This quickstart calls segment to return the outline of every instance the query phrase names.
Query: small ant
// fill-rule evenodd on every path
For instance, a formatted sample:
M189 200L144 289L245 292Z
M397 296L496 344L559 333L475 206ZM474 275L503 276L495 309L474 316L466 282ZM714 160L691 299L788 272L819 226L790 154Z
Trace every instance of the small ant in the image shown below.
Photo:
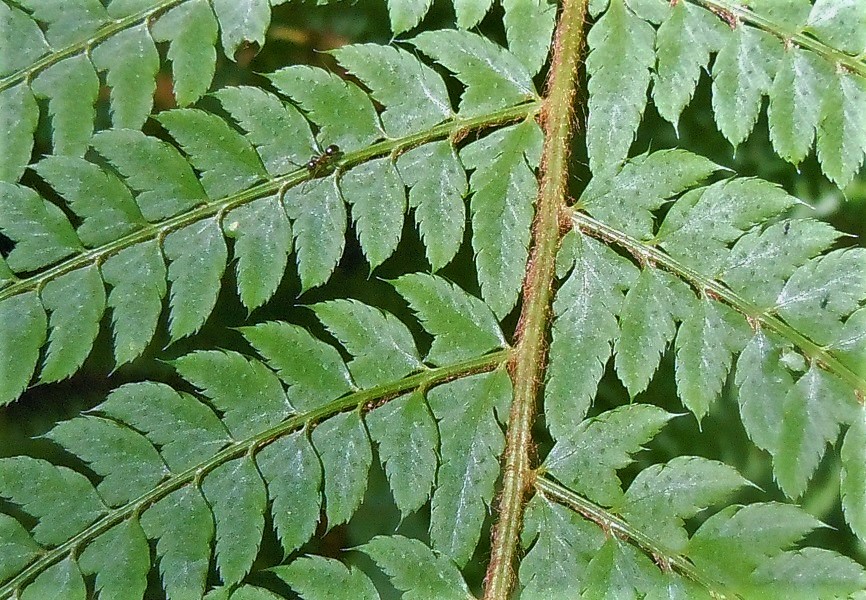
M332 144L325 148L324 152L320 155L311 157L309 161L305 165L310 175L314 178L321 177L330 173L334 167L333 162L341 157L342 153L338 145Z

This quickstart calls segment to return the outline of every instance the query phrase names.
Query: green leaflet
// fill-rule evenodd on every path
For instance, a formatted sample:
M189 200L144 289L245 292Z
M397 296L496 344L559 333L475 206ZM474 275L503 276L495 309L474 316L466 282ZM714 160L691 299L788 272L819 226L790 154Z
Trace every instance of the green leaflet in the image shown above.
M851 559L831 551L817 548L806 548L801 550L786 552L767 561L757 568L753 576L756 591L769 600L810 600L814 598L834 598L843 597L866 589L866 569ZM772 593L765 593L768 586Z
M134 430L107 419L87 416L61 422L48 433L47 437L82 459L102 478L96 488L100 495L109 506L118 506L128 503L150 490L169 473L157 451L146 438Z
M290 565L273 567L271 571L280 579L289 585L304 600L379 600L379 594L368 577L355 567L347 567L335 559L308 555L297 558Z
M219 20L221 33L221 40L223 48L227 57L233 58L239 47L247 41L262 46L265 41L265 33L270 22L270 7L267 0L211 0L213 10Z
M328 529L347 522L357 509L363 499L367 484L367 477L372 461L372 452L366 428L357 412L339 414L318 425L313 431L312 442L320 457L324 475L323 480L324 486L325 505Z
M746 591L753 571L771 557L778 555L795 544L814 529L824 524L795 505L776 503L757 503L741 507L730 506L709 517L694 534L689 542L687 554L694 564L704 572L733 590Z
M279 439L262 449L256 456L256 462L267 483L269 495L271 499L274 525L281 544L286 555L291 554L309 540L315 532L319 518L321 502L322 467L305 430Z
M704 157L681 150L674 149L645 154L632 158L611 179L599 177L593 178L582 194L578 205L597 218L625 233L639 239L651 239L654 229L654 217L652 213L670 199L689 188L693 187L721 168Z
M866 308L861 308L850 315L843 326L840 336L829 346L835 351L842 361L846 364L855 372L866 372Z
M156 89L155 77L159 69L159 55L150 33L146 26L142 25L118 33L96 47L92 53L93 62L99 71L107 71L106 81L111 89L111 112L113 127L120 128L139 129L147 119L153 106L153 96Z
M816 0L809 15L807 25L809 31L815 34L818 38L835 47L852 55L862 54L866 49L866 6L856 0Z
M238 291L243 304L250 311L261 306L272 297L283 278L292 248L292 227L277 196L254 201L230 211L223 219L222 226L226 236L234 238L234 255L237 260L236 266Z
M162 584L169 600L191 600L202 597L209 568L211 553L210 545L214 535L214 520L208 505L197 488L187 486L163 498L142 514L141 524L149 539L157 538L156 551L160 558L159 562Z
M167 276L171 283L170 300L169 332L172 342L197 332L211 313L216 302L227 259L227 248L216 218L200 221L167 235L163 243L164 254L169 261Z
M4 76L33 63L50 50L42 32L35 21L31 19L28 15L16 7L3 3L0 7L0 31L3 39L8 48L14 48L15 52L4 52L0 58L0 76Z
M482 296L498 318L503 319L515 305L523 280L529 245L534 202L538 186L533 167L540 161L543 138L541 130L534 121L525 121L519 125L501 129L463 148L459 156L466 167L474 170L470 178L473 237L472 241Z
M267 492L264 483L251 458L247 456L220 465L206 476L202 483L202 491L210 507L215 521L216 541L215 548L216 564L222 581L228 585L238 583L249 571L258 552L264 527L264 514L267 503Z
M179 374L203 393L222 413L222 420L235 439L241 439L274 425L287 416L292 411L282 386L276 375L260 362L248 359L236 352L224 351L197 351L176 359L173 363Z
M416 392L400 397L369 413L366 419L371 438L378 444L379 457L386 472L396 505L404 518L424 505L429 498L436 474L438 459L439 434L437 425L422 394Z
M415 211L415 220L425 246L427 259L434 271L441 269L453 259L463 239L465 223L465 210L463 198L469 192L465 173L452 145L446 141L429 143L409 151L398 158L397 165L402 180L409 188L409 204Z
M125 364L140 356L153 337L162 308L162 300L167 292L165 263L157 242L153 241L128 248L109 258L102 266L102 277L111 288L108 295L107 304L111 308L114 334L114 353L117 365Z
M0 181L15 182L20 178L30 160L33 144L33 135L37 127L39 116L39 111L36 101L28 87L22 84L0 92L0 131L4 137L4 146L3 151L0 155ZM17 53L3 53L12 55Z
M164 125L190 158L192 164L200 173L199 181L210 199L219 199L235 194L267 176L260 158L250 143L223 120L215 116L196 109L177 109L163 112L157 116L157 120Z
M491 373L472 376L439 386L429 392L430 407L437 420L449 424L440 430L442 461L438 470L432 501L430 537L433 548L450 556L459 567L465 566L471 557L478 542L487 509L493 499L494 487L499 471L499 455L504 447L504 437L497 419L497 413L504 416L511 398L511 382L506 372L501 369Z
M150 570L150 550L147 539L137 519L132 519L120 523L101 535L84 549L79 558L79 564L82 572L87 575L95 575L95 588L100 598L143 599L147 584L147 575Z
M0 289L1 289L15 280L15 276L9 268L4 258L0 256Z
M603 244L577 233L571 232L563 239L563 246L574 240L573 270L558 291L553 305L554 315L544 406L547 425L554 439L566 436L582 421L594 397L614 342L619 335L619 326L616 319L623 301L623 293L638 277L637 268ZM561 247L558 259L569 252Z
M645 390L662 357L667 344L673 339L676 329L675 321L682 321L692 312L695 301L694 294L683 281L658 269L646 268L641 273L636 283L626 295L620 314L621 333L615 344L615 365L617 373L632 397Z
M652 405L634 404L620 407L583 421L571 432L560 437L546 458L543 467L550 471L558 480L571 489L602 505L611 506L619 503L623 497L621 483L615 471L625 468L633 462L631 455L643 450L643 444L649 442L674 415Z
M68 205L83 221L75 231L85 247L97 247L119 238L145 225L145 221L130 191L116 176L92 163L79 158L52 155L45 158L33 166L34 170L66 200Z
M34 540L42 545L57 545L61 544L106 513L108 509L85 476L64 467L58 467L45 461L24 456L0 458L0 496L21 507L23 511L39 521L31 530Z
M353 379L362 389L389 382L425 368L418 354L413 337L407 327L398 319L391 314L353 300L339 299L317 304L311 307L328 330L353 357L348 366Z
M793 379L781 360L781 351L776 342L766 336L762 330L758 330L743 350L737 362L735 382L738 392L738 398L741 420L750 438L758 447L768 451L775 456L778 451L778 439L783 417L783 409L786 396L793 385Z
M719 51L713 67L713 93L712 100L715 118L718 128L734 147L746 140L756 121L760 110L762 96L770 91L782 48L781 42L771 35L755 28L739 26L733 31Z
M58 206L42 198L32 189L0 181L0 232L15 242L15 246L6 258L9 267L15 272L30 271L40 269L83 249L81 243L66 216Z
M831 65L813 53L793 47L786 49L772 84L768 109L768 118L771 141L776 152L784 159L794 164L799 164L806 156L811 148L819 121L821 105L821 90L825 89L831 77Z
M847 73L841 72L829 81L825 90L817 131L817 153L823 170L829 178L842 188L850 182L863 163L866 150L866 117L862 108L866 103L866 81L862 78Z
M61 2L46 2L39 0L24 0L17 3L30 11L35 19L44 23L47 27L47 38L49 45L53 48L57 48L81 41L88 37L109 20L109 16L104 6L97 0L72 0Z
M97 99L99 87L99 79L91 62L84 55L77 55L52 65L40 73L32 82L32 89L35 96L48 99L48 111L52 118L53 140L53 150L55 154L83 156L93 131L95 112L94 105Z
M618 511L630 524L656 540L663 547L675 552L681 552L687 547L688 539L682 520L692 517L707 506L726 500L736 491L750 483L731 467L723 463L693 456L679 456L664 464L653 465L640 472L631 484Z
M590 52L586 60L587 70L590 76L587 129L586 137L590 169L596 177L607 175L626 158L645 107L647 90L650 80L650 69L654 62L653 46L655 33L651 26L628 10L623 0L611 0L608 10L593 26L587 37Z
M457 18L457 25L462 29L468 29L477 25L488 11L492 3L492 0L453 0L454 7Z
M158 221L187 210L198 204L206 202L207 198L201 185L189 164L176 149L165 142L132 130L106 130L95 135L92 141L93 148L105 157L123 176L130 188L138 192L136 200L146 220L152 222Z
M776 22L792 31L799 31L804 27L808 18L811 8L811 4L809 0L756 0L751 3L749 8L759 15L764 16L771 20Z
M682 111L692 98L702 70L707 68L711 52L719 50L727 33L723 22L710 12L687 2L678 2L670 8L668 16L658 29L656 43L657 68L654 75L652 92L655 105L661 116L676 126Z
M104 402L93 410L124 423L142 432L151 442L159 447L161 457L172 471L181 472L207 459L231 442L228 431L213 411L206 405L190 395L180 394L165 384L152 382L126 384L112 391Z
M341 65L361 80L371 91L372 97L386 107L380 115L385 132L392 137L399 137L431 127L453 116L449 97L442 77L408 52L397 48L373 44L353 44L332 51ZM411 80L413 85L406 85Z
M432 0L388 0L388 12L393 33L398 35L415 27L427 12L432 4Z
M281 600L281 597L263 588L253 586L244 584L234 589L230 596L231 600ZM210 592L205 597L206 600L221 600L228 597L228 587L216 588ZM224 591L225 595L221 596L214 594L214 591L220 592Z
M796 270L789 278L772 307L791 325L821 344L835 340L841 328L840 320L858 307L861 301L866 298L866 247L837 250L811 260Z
M247 131L246 138L254 145L268 172L272 176L282 175L296 169L307 160L310 155L315 153L316 142L310 130L309 124L297 109L282 102L279 98L257 87L242 86L221 88L214 94L219 100L222 106L243 129Z
M846 404L854 405L854 396L844 383L814 364L806 374L799 379L786 395L782 409L783 415L777 448L777 452L773 454L773 468L776 481L788 497L796 500L805 492L808 482L824 454L827 444L835 441L838 437L841 423L845 418Z
M216 57L214 46L217 38L218 24L208 0L190 0L173 8L158 19L151 29L155 40L161 42L171 42L166 56L172 63L172 75L175 97L179 106L187 106L201 98L210 86L215 71Z
M847 523L860 539L866 539L866 471L862 468L866 461L866 411L861 409L857 412L853 422L846 434L841 449L841 489L842 505Z
M372 271L394 253L400 240L403 226L403 216L406 211L406 198L405 189L393 162L390 158L381 158L364 163L345 173L340 180L340 189L345 199L352 206L352 216L361 246Z
M808 260L825 250L840 237L841 233L822 221L807 219L797 219L775 223L763 230L754 230L741 237L734 245L726 259L726 263L719 277L736 292L763 310L773 307L786 282L795 270Z
M706 298L701 298L684 318L676 338L676 374L677 390L684 406L692 412L699 422L709 413L710 407L721 392L732 364L734 354L739 353L748 341L750 330L745 319L728 306Z
M564 598L577 589L584 578L586 569L594 555L603 544L604 536L601 530L568 508L552 503L540 495L536 495L527 504L524 516L521 542L524 549L529 549L520 562L519 579L523 588L519 596L525 600L545 600ZM552 557L557 557L555 562L551 561Z
M307 66L294 65L277 71L269 75L270 80L282 92L294 100L299 106L319 127L319 138L322 146L337 144L344 152L359 149L382 137L382 133L376 112L370 99L359 87L343 80L334 74Z
M17 399L26 388L31 379L39 357L39 351L46 339L47 316L35 292L28 292L0 301L0 406L5 405Z
M505 13L503 19L510 52L518 58L530 74L537 74L545 63L550 49L551 35L554 28L557 8L546 0L501 0Z
M413 45L455 74L465 87L461 97L459 114L464 117L481 114L537 98L530 74L516 57L487 39L467 31L450 30L424 31L412 40Z
M392 282L396 290L405 298L425 329L434 339L426 360L438 366L473 357L507 345L494 314L481 300L468 294L460 288L437 276L416 273L405 275Z
M77 564L74 560L67 558L43 571L24 591L21 596L21 600L42 600L46 598L62 598L66 600L86 600L87 590L84 580Z
M302 291L306 291L325 283L333 272L343 253L347 223L346 206L338 188L336 176L321 179L316 179L288 189L282 199L286 213L292 221L296 245L296 256Z
M664 576L652 562L636 548L613 537L609 537L589 563L581 590L581 598L588 600L602 600L637 599L643 597L654 588L663 584Z
M436 598L440 600L466 600L473 597L454 563L444 556L435 554L432 550L419 541L398 535L388 537L377 536L357 549L370 556L383 571L387 574L395 588L403 592L402 598L406 600L424 600L430 598Z
M47 283L42 291L43 305L50 315L49 324L49 343L39 380L45 382L58 381L69 377L81 366L89 354L98 333L106 302L105 288L97 266L92 266L70 272Z
M0 514L0 538L3 551L0 555L0 581L4 581L25 567L39 555L40 548L27 531L16 519L4 514Z
M295 409L302 412L310 411L356 388L338 351L332 346L315 338L301 327L283 322L269 322L240 329L241 333L288 386L288 398Z

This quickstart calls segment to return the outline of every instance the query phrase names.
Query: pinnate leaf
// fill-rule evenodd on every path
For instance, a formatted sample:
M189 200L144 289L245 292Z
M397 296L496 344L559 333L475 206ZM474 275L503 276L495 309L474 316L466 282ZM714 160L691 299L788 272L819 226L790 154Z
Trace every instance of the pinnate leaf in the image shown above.
M287 566L278 566L271 569L274 574L289 585L304 600L378 600L380 597L375 587L366 575L355 567L347 567L335 559L307 555L297 559Z
M95 588L100 598L136 599L143 597L147 586L147 575L150 570L150 550L147 539L137 519L133 519L120 523L101 535L82 552L79 558L79 563L82 573L95 576Z
M26 388L34 372L39 356L39 351L46 339L47 318L44 309L35 292L28 292L3 300L0 304L0 407L17 399Z

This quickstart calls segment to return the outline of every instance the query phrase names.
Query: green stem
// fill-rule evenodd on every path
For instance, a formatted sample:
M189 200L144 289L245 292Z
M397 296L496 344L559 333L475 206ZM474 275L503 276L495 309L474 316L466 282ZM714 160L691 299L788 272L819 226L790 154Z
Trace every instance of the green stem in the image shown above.
M57 278L64 274L91 264L101 264L109 257L128 247L154 239L162 239L170 232L181 229L198 221L218 215L263 197L271 196L310 178L310 173L304 168L274 179L266 181L240 193L195 208L189 211L162 221L151 224L106 244L75 255L33 276L21 279L0 290L0 301L32 289L40 289L49 281ZM337 170L343 170L378 156L401 153L411 148L433 140L449 137L459 138L467 132L526 118L539 111L539 103L534 101L467 119L457 118L424 131L401 138L385 140L353 153L347 153L337 165Z
M568 183L569 152L574 123L574 100L577 84L578 70L584 38L584 21L588 0L564 0L553 45L553 54L546 98L542 107L541 120L545 135L541 166L541 179L533 229L533 241L523 287L523 306L515 335L517 342L510 368L513 384L513 400L510 411L502 471L503 482L498 510L499 516L493 531L491 556L486 575L484 600L506 600L514 581L513 565L517 551L526 496L532 477L530 454L536 401L547 355L546 337L550 316L549 310L555 273L555 256L560 240L559 213L565 205Z
M670 571L672 569L705 587L715 598L722 599L728 597L718 589L719 585L710 578L704 575L686 558L680 555L671 555L651 538L629 524L624 520L540 473L535 478L535 489L546 498L567 507L600 526L606 533L629 540L651 556L656 563L664 570Z
M200 480L219 465L248 454L254 454L267 445L305 426L319 422L338 413L369 405L377 405L417 389L425 389L468 375L495 370L510 357L511 350L501 350L487 355L440 368L430 369L395 382L382 385L337 399L309 412L294 416L271 428L248 438L231 444L207 460L163 481L152 490L125 505L116 508L64 543L44 553L37 560L0 588L0 598L5 599L14 595L24 585L45 570L71 553L75 553L113 526L143 511L173 491Z
M686 266L658 248L641 242L581 212L572 211L572 219L575 227L587 234L618 245L626 250L642 263L647 262L664 268L692 285L695 290L727 304L742 314L749 320L776 332L796 345L808 358L834 374L853 387L858 398L866 397L866 378L850 369L824 347L817 344L787 324L778 317L744 299L723 284L711 278L706 277Z

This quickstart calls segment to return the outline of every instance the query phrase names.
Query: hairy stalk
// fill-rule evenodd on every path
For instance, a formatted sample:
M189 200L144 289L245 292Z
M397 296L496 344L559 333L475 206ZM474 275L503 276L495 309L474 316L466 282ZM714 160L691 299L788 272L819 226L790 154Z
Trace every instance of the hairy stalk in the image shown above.
M516 332L516 349L510 365L514 394L509 417L505 453L503 459L503 485L498 508L499 518L494 528L490 562L486 573L484 600L503 600L508 597L514 578L512 567L517 550L526 494L532 482L532 472L530 463L531 433L537 397L547 355L546 338L550 315L549 310L555 273L555 257L560 238L559 212L565 206L568 178L568 161L574 118L573 106L577 83L578 67L584 39L584 21L588 0L566 0L562 7L554 40L552 61L546 96L541 113L541 121L545 134L541 166L541 179L533 229L533 240L523 287L523 306Z
M225 447L206 461L167 478L147 493L124 505L116 508L64 543L43 554L15 577L0 587L0 599L12 598L27 583L69 554L77 554L98 536L123 521L141 513L149 507L172 492L192 483L198 485L206 474L230 460L249 454L253 455L272 442L304 427L324 420L338 413L371 406L376 406L409 392L419 389L427 389L463 377L478 373L492 371L508 360L511 350L501 350L484 356L442 367L426 370L398 381L378 386L339 398L311 411L291 417L269 429Z
M546 498L567 507L600 526L608 534L630 541L650 555L659 567L667 571L673 570L700 584L713 594L714 598L723 599L727 597L710 578L706 577L689 561L683 556L670 554L652 539L620 518L569 489L539 473L534 480L535 489Z

